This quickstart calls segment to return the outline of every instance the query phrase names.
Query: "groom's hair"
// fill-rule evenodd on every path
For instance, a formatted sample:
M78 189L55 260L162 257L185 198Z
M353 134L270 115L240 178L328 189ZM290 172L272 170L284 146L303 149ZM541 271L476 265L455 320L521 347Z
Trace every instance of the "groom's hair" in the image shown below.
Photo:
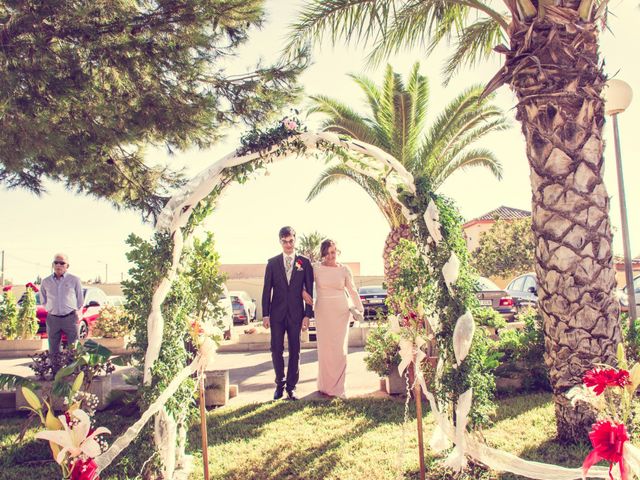
M279 238L284 238L290 236L291 236L295 237L296 235L295 231L292 227L288 226L285 226L280 229L279 234Z

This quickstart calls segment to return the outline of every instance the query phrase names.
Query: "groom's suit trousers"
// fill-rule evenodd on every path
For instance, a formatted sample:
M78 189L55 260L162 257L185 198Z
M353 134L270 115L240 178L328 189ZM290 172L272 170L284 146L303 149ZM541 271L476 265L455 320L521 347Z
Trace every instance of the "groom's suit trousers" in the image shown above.
M276 376L275 380L276 386L283 387L290 391L295 389L299 378L300 339L301 327L301 322L292 321L288 315L283 319L272 322L270 326L271 332L271 346L272 360ZM286 333L288 344L288 364L285 378L284 357L284 343L285 333Z

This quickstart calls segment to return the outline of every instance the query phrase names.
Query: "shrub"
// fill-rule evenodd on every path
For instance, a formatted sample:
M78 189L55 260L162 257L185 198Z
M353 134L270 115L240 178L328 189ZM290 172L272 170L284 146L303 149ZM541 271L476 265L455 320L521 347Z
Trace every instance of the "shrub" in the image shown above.
M5 286L3 289L2 300L0 303L0 338L11 340L16 339L18 335L18 308L16 299L11 290L11 286Z
M545 350L541 319L537 310L530 308L519 314L519 320L525 323L524 330L502 330L499 334L499 338L494 347L496 351L502 354L502 362L496 371L496 375L506 377L516 373L524 378L524 390L550 390L550 386L547 367L544 363L544 356Z
M39 323L36 314L36 304L35 293L39 289L32 283L27 283L25 293L22 299L17 317L17 326L19 326L19 337L23 339L31 339L35 337L38 331Z
M120 338L126 336L130 331L128 318L125 309L119 306L105 305L100 310L93 329L93 335L97 337L112 338Z
M397 367L400 363L399 346L399 335L392 333L386 323L382 323L370 331L365 347L367 354L364 359L367 369L376 373L381 377L389 375L393 368Z
M488 307L479 307L474 309L472 313L477 325L482 326L490 327L498 329L504 328L507 324L503 316L498 312L492 308Z

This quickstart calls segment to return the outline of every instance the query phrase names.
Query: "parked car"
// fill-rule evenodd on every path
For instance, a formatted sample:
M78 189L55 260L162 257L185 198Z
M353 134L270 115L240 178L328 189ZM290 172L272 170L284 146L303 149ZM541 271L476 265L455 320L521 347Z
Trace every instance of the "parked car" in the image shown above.
M387 290L381 286L363 286L358 289L358 293L363 304L364 308L364 319L372 319L376 317L379 311L386 316L388 309L385 301L387 297Z
M502 315L506 322L514 322L516 312L517 313L513 298L509 294L508 292L500 288L490 279L483 277L478 277L478 289L476 294L481 306L492 308Z
M223 291L220 295L219 300L219 304L224 310L224 312L221 320L224 339L231 339L233 323L233 309L232 304L231 297L226 284L222 284Z
M627 292L627 287L625 284L625 287L619 290L618 297L620 304L622 312L628 312L629 308L629 302ZM635 296L636 306L637 311L640 307L640 274L634 278L633 283Z
M111 295L107 296L107 304L116 307L120 307L124 306L126 302L126 298L124 296L120 295Z
M525 308L530 307L536 308L538 303L537 288L537 276L532 272L517 277L508 284L506 288L507 291L514 301L516 309L519 311Z
M256 313L257 309L255 300L245 291L231 291L229 293L232 303L234 325L236 323L247 325L256 319Z
M108 304L108 297L101 289L94 287L83 287L84 304L78 326L78 336L80 339L90 337L95 322L98 317L100 309L104 305ZM48 338L46 328L46 319L47 313L45 307L41 303L39 293L36 293L36 314L39 323L38 336L41 338ZM62 340L66 342L66 337L63 333Z

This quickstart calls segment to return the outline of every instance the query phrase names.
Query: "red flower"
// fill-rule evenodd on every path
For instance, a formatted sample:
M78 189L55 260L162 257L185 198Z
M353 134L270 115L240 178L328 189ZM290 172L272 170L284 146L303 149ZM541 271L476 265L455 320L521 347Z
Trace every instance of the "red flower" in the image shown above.
M13 286L11 285L7 285L5 286L4 286L2 290L3 292L7 292L11 290L12 290Z
M28 288L29 288L33 291L37 293L39 290L37 286L31 282L30 282L25 285L27 289Z
M590 454L586 457L583 463L583 474L586 478L589 468L602 459L609 462L609 477L613 480L611 471L614 464L620 463L621 480L627 480L627 472L624 457L624 444L629 438L624 424L615 424L609 421L599 421L593 424L589 437L594 448Z
M79 458L74 462L71 474L71 480L99 480L97 473L97 466L96 462L92 459L83 460Z
M586 372L583 378L583 383L588 387L593 387L594 393L598 395L602 394L607 387L623 387L630 383L629 376L629 372L626 370L617 370L612 368L608 369L604 369L597 367L587 372Z

